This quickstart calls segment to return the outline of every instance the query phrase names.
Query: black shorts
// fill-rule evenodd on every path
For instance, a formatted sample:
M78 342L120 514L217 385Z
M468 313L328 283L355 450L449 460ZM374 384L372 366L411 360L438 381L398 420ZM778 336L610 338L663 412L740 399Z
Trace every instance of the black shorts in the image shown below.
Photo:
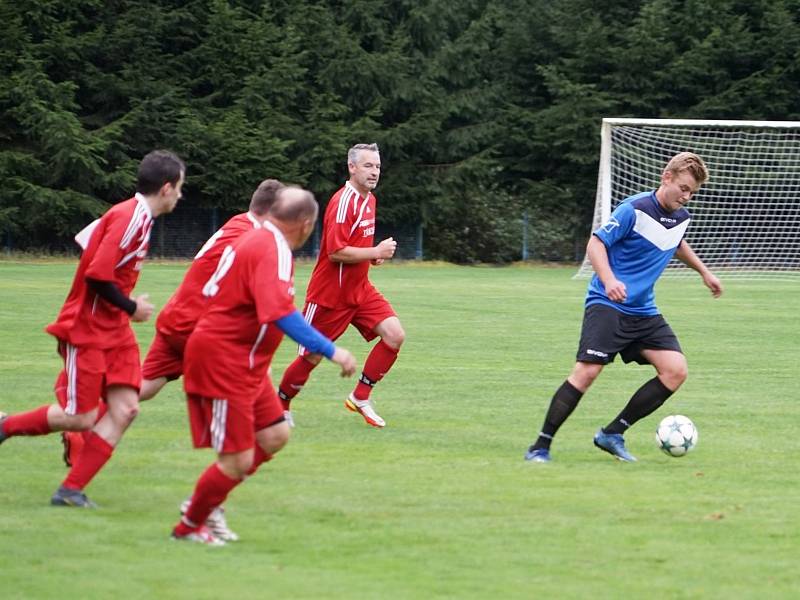
M579 362L602 364L610 364L618 352L625 363L635 361L640 364L650 364L640 353L645 349L671 350L683 353L680 345L673 331L661 315L649 316L638 316L628 315L606 305L600 304L592 304L585 310L577 358Z

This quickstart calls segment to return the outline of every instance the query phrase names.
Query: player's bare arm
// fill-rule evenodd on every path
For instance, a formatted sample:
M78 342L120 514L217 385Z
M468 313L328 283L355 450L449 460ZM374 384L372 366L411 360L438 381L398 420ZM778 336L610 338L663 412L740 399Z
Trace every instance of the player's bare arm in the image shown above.
M675 255L680 261L700 274L706 287L708 287L714 297L717 298L721 296L723 292L723 287L721 281L713 274L696 254L686 240L682 240L676 251Z
M609 263L607 250L603 242L595 236L592 236L587 246L587 255L595 272L603 284L605 288L608 298L615 302L624 302L627 296L626 285L617 279L612 270Z
M334 262L349 264L358 263L366 261L378 261L382 262L387 259L391 259L395 254L397 243L392 237L383 240L375 246L370 248L362 248L350 246L346 246L333 252L328 255L330 260ZM376 262L375 264L381 264Z

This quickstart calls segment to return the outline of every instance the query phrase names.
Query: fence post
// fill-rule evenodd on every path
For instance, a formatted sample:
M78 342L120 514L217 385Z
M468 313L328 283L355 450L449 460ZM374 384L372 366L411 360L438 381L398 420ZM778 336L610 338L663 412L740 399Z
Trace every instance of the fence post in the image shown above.
M529 256L528 243L528 225L529 221L528 216L528 211L526 208L523 213L523 218L522 253L522 260L524 261L528 260Z
M416 237L415 260L423 260L423 226L421 222L417 226Z

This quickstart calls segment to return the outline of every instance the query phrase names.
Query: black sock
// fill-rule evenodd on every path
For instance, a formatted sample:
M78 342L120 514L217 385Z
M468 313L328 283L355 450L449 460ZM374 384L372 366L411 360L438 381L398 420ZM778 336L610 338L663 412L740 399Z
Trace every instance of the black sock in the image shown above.
M555 434L560 427L566 420L578 404L583 394L583 393L566 380L558 389L553 396L540 433L537 440L531 449L549 449L553 438Z
M635 423L653 412L658 408L674 393L662 383L658 377L654 377L641 386L633 395L622 411L610 424L603 428L604 433L615 434L622 434Z

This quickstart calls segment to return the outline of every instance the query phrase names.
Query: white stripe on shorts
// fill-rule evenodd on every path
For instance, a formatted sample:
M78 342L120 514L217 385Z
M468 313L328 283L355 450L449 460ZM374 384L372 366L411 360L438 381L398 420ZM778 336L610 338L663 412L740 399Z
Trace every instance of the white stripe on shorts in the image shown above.
M305 313L304 318L307 324L311 325L317 308L317 303L308 303ZM301 345L298 345L298 355L302 356L305 351L305 347Z
M211 435L211 440L212 446L216 452L221 453L225 439L225 435L227 411L227 400L223 399L212 399L212 422L210 427Z
M65 411L66 415L75 415L77 408L77 356L78 348L66 342L66 349L65 368L67 380L66 385L66 395L67 401Z

